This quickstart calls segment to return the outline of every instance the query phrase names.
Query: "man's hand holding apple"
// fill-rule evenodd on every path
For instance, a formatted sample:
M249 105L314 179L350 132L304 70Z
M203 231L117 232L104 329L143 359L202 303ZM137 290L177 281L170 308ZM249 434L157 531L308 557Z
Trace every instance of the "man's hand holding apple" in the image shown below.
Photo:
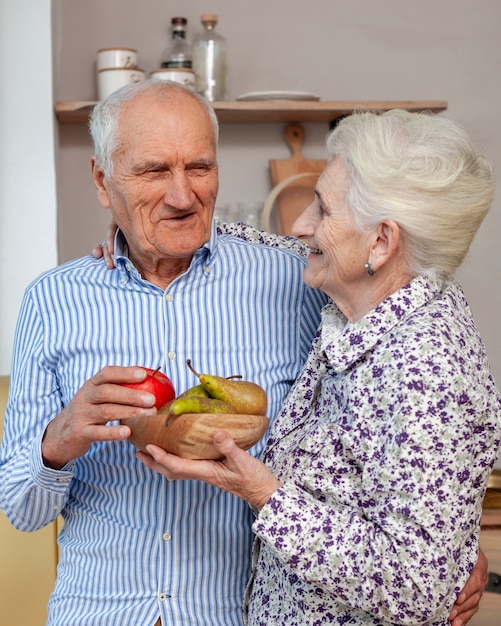
M46 466L56 469L61 469L69 462L84 455L94 441L118 441L127 439L131 433L130 429L126 424L108 425L112 421L124 421L133 416L151 416L157 413L157 408L176 396L171 382L165 375L142 367L129 367L107 366L88 380L75 395L71 402L48 424L42 442L42 457Z

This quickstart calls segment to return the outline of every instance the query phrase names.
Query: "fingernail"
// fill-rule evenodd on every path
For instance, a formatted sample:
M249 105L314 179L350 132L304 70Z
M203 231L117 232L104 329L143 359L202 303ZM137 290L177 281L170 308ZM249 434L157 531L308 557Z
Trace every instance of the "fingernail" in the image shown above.
M449 619L451 621L456 617L458 613L457 610L452 610L450 614Z
M151 393L149 392L145 392L141 394L141 400L144 404L148 406L148 407L155 404L156 400L155 396Z

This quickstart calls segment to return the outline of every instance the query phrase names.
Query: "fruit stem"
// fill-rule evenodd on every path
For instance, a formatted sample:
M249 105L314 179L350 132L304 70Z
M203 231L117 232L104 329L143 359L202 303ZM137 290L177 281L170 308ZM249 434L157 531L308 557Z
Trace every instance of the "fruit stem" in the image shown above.
M190 358L189 360L188 358L186 362L190 370L199 378L200 376L200 374L192 367ZM226 379L238 378L241 379L242 377L242 375L234 375L226 377Z
M197 377L198 379L200 376L200 374L193 368L191 364L191 360L189 359L188 358L186 362L189 368Z

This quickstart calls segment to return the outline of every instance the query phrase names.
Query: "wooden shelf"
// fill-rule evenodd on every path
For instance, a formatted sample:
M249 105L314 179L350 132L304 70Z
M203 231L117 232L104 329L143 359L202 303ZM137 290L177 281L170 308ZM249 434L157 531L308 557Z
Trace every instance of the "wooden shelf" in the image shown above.
M360 108L381 111L397 108L401 108L411 111L425 111L440 112L447 108L447 101L307 101L285 100L269 100L267 101L225 101L212 103L220 122L229 123L268 122L333 122L339 118L350 114L356 109ZM56 117L60 123L68 124L75 123L87 123L89 115L96 103L95 101L83 101L81 102L57 102L55 109Z

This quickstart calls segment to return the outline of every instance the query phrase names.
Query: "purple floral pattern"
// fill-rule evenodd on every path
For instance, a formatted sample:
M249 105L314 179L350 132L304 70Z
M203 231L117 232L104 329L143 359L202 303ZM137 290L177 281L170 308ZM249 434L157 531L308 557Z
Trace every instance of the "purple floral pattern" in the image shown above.
M259 513L255 521L254 574L245 599L246 620L252 626L277 625L418 624L447 625L449 611L477 559L479 522L487 479L497 456L501 438L501 397L490 374L486 353L460 286L448 278L436 280L420 276L395 293L355 324L349 324L332 302L324 307L322 323L305 366L271 429L263 460L284 483Z
M242 222L228 223L217 221L216 224L218 233L221 234L233 235L251 243L266 245L270 247L276 247L288 249L303 257L307 257L309 253L309 247L301 241L291 236L278 235L259 230Z

